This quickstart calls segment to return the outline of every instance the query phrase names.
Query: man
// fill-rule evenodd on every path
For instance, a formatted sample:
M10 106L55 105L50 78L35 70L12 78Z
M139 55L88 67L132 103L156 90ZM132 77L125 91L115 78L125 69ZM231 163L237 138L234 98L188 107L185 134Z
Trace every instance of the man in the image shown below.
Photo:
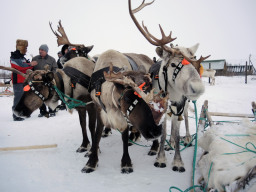
M61 64L60 59L63 55L62 54L60 50L57 54L58 56L57 65L59 69L63 69L63 65Z
M49 49L47 45L46 44L42 44L39 48L39 55L35 56L32 60L33 61L37 61L38 63L39 64L34 67L34 70L45 70L45 68L48 64L49 67L49 70L56 73L57 65L56 61L52 56L48 55L48 51ZM40 117L47 116L48 114L48 112L46 108L46 106L43 102L43 104L40 108L40 114L37 116ZM51 117L55 116L55 112L51 109L49 107L49 112Z
M60 61L60 60L63 56L61 51L60 51L57 53L58 57L57 64L59 69L63 69L63 65ZM58 109L61 110L66 110L66 107L64 102L62 101L61 100L61 104L57 106L57 111Z
M23 56L26 54L28 45L28 41L27 40L17 39L16 42L16 51L12 52L11 53L10 61L11 65L11 67L16 69L24 73L29 69L31 69L35 66L37 65L37 61L34 61L30 62ZM14 96L14 100L12 108L13 111L20 100L23 94L23 83L25 79L24 77L18 74L14 73L12 73L12 77ZM13 120L16 121L22 121L25 119L20 117L19 117L14 114L13 115Z

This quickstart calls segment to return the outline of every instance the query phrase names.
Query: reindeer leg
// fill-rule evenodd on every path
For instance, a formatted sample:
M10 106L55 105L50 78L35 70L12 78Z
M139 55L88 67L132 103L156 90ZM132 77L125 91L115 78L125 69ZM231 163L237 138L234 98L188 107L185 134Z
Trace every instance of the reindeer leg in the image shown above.
M171 125L171 135L169 140L169 144L165 146L165 150L168 151L175 149L175 146L174 133L173 129L174 130L172 123Z
M186 105L184 111L185 129L186 127L186 136L184 138L184 145L187 146L187 145L192 146L191 144L192 138L189 131L189 127L188 116L188 104L190 103L186 102Z
M132 142L134 142L136 142L141 136L140 132L136 129L137 128L131 127L131 128L131 132L129 136L129 141L128 146L129 145L130 146L134 144ZM130 141L132 141L131 143Z
M154 164L155 167L159 167L162 168L166 167L166 162L165 151L164 146L166 138L166 120L167 122L166 118L164 122L162 125L162 129L163 129L161 138L160 142L160 146L158 154L156 160Z
M89 105L86 107L87 109L89 120L89 127L91 134L91 138L93 144L95 137L95 133L96 117L96 113L95 106L96 105L93 104ZM85 156L85 157L89 157L89 156L91 153L91 151L90 151L86 153Z
M180 121L178 121L178 117L176 116L175 115L172 119L172 128L174 132L175 147L176 145L175 150L174 159L172 163L172 167L173 171L185 172L183 171L185 171L184 164L181 157L180 152L180 136L179 132L180 126Z
M84 108L80 108L76 110L78 110L78 111L80 123L82 130L83 140L81 146L75 151L81 153L86 151L90 149L90 143L87 135L86 126L86 109Z
M123 154L121 162L121 172L124 173L129 173L133 172L133 169L131 161L128 150L128 146L129 128L128 128L122 133L123 147Z
M104 125L103 124L102 120L100 116L100 112L101 110L97 105L96 109L97 119L97 126L95 136L92 143L91 153L87 162L85 166L81 171L84 173L89 173L95 171L96 167L98 163L98 154L99 144L101 137Z
M157 138L156 140L154 140L150 150L148 153L149 156L153 156L157 154L159 147L159 143Z

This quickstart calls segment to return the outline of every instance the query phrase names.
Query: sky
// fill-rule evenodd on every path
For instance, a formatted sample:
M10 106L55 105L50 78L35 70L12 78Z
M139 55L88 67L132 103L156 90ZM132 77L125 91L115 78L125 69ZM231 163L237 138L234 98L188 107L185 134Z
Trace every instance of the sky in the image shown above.
M110 49L114 49L121 52L131 52L145 54L151 58L157 56L155 52L155 46L150 44L142 35L138 30L129 15L128 8L128 0L75 0L71 1L63 0L46 0L42 1L34 0L9 0L7 1L2 1L0 8L0 20L1 26L0 35L1 39L0 54L0 64L9 65L10 52L15 51L16 39L26 39L29 43L28 51L26 57L31 59L31 54L34 56L38 55L38 49L41 44L47 44L49 47L49 54L57 59L57 52L62 48L57 46L56 38L50 29L48 21L52 22L53 29L57 30L58 21L61 20L62 24L71 43L89 45L95 45L90 54L92 56L103 52ZM234 64L245 64L246 59L248 61L250 55L255 67L256 65L256 21L255 0L188 0L156 0L153 4L145 8L135 15L139 22L143 21L153 35L159 38L161 37L158 25L160 23L166 34L172 31L173 37L178 37L172 44L188 47L200 43L196 56L204 56L211 55L210 59L224 59ZM137 7L143 0L132 0L132 8Z
M40 145L48 145L57 144L57 148L11 151L0 151L0 163L1 167L0 176L0 191L3 192L146 192L169 192L170 186L177 187L183 191L191 186L192 176L192 165L193 161L194 147L190 147L182 151L181 154L186 171L182 173L172 171L172 163L174 155L174 151L166 151L167 164L165 168L157 168L153 166L156 156L148 156L149 147L153 142L147 141L142 137L135 145L129 147L129 153L133 164L134 172L130 174L121 174L120 168L122 155L122 142L121 135L118 131L113 129L111 135L106 138L102 138L100 142L99 165L94 173L87 174L80 171L85 165L89 158L84 157L84 153L75 153L76 149L81 145L82 139L82 135L77 111L71 114L64 110L57 113L55 117L47 118L38 118L39 111L38 109L27 119L21 122L16 122L12 121L12 111L11 106L13 101L13 97L2 96L0 100L0 148ZM244 77L240 76L228 77L216 76L216 84L212 86L208 84L208 78L204 77L202 79L205 85L205 93L196 101L197 105L198 117L203 103L207 98L210 112L216 112L248 114L252 114L251 107L251 101L255 101L255 93L256 80L251 76L248 80L248 84L244 85ZM242 119L235 117L231 118L216 116L212 116L212 121L223 121L212 127L222 137L236 143L246 137L232 137L224 136L224 134L235 135L242 129L242 134L248 134L248 128L235 123L222 123L225 121L236 121ZM228 174L221 177L223 181L227 181L230 175L246 174L245 170L249 170L250 163L255 162L256 159L251 159L242 164L240 160L239 166L231 167L234 163L233 159L226 160L216 165L224 165L219 169ZM189 118L189 126L191 134L195 133L195 118ZM238 146L230 147L231 144L227 142L223 149L231 148L236 151L242 151ZM180 135L185 136L185 124L183 120L181 123ZM168 139L169 139L171 130L171 121L168 121L167 126ZM196 171L195 184L197 184L198 179L201 175L197 168ZM202 152L198 146L197 156L196 161L200 159ZM218 180L213 176L217 169L212 169L210 176L211 181L214 177L217 182ZM254 185L256 188L255 178L246 187ZM256 192L255 188L251 190L246 189L242 192ZM189 117L195 117L194 113L189 109ZM247 155L246 160L252 156L248 153L241 153ZM224 159L232 156L230 155L225 155ZM171 189L172 192L178 192L178 190ZM248 148L253 150L252 146L248 145ZM89 129L87 129L88 136L90 137ZM193 110L193 103L189 105ZM251 140L255 146L255 141ZM233 170L239 170L234 173ZM215 174L219 178L219 174ZM224 162L229 162L228 165Z

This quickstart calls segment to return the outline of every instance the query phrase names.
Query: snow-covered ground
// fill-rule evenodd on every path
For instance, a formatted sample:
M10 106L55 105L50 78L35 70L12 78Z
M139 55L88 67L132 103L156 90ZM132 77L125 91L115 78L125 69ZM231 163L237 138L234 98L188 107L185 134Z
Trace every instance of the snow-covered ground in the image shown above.
M122 142L120 132L112 130L113 134L106 138L102 138L100 145L101 152L99 156L99 166L95 172L87 174L80 171L84 166L88 159L82 154L75 152L82 142L82 136L77 113L75 111L72 115L65 111L59 111L55 117L49 118L38 118L39 110L35 111L30 118L20 122L13 122L11 108L13 100L12 96L4 96L0 98L0 147L7 147L39 145L57 144L57 148L11 151L0 151L0 192L66 192L80 192L84 191L97 192L101 191L112 192L140 192L144 191L151 192L162 191L169 191L170 186L176 186L183 190L191 186L192 170L193 146L181 152L182 157L185 164L186 172L180 173L171 171L171 162L173 158L174 152L166 152L168 163L166 168L158 168L154 167L155 156L148 156L149 147L145 147L134 145L129 148L130 155L134 166L134 172L130 174L121 174L120 167L122 152ZM204 78L206 89L206 93L197 101L198 115L205 99L209 100L209 111L219 112L242 113L251 114L251 101L256 101L255 91L256 89L256 77L248 76L248 84L245 84L244 77L216 77L216 86L211 86L207 83L209 78ZM195 120L191 118L190 121L191 133L195 133ZM152 144L142 139L138 143L144 145ZM213 120L224 120L224 118L217 117L213 117ZM184 135L184 123L182 123L181 134ZM224 123L223 128L230 125ZM194 116L191 110L189 116ZM238 118L232 118L232 120L241 120Z

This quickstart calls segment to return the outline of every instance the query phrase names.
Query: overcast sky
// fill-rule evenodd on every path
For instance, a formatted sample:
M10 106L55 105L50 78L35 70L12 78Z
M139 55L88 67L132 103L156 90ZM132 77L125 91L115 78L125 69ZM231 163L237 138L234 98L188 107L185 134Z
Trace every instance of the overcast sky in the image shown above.
M10 52L15 51L16 39L26 39L29 43L27 58L30 58L30 53L34 56L38 55L38 49L41 44L47 44L49 47L49 54L57 59L57 52L62 48L57 46L56 38L50 29L49 24L50 20L53 24L53 28L57 29L58 20L61 20L67 34L71 43L81 43L87 45L95 45L90 55L99 54L109 49L113 49L123 52L129 52L142 53L147 55L151 58L156 56L155 47L146 40L137 29L131 19L128 12L128 0L39 0L10 0L1 2L0 11L1 34L0 59L0 63L9 62ZM153 4L145 8L139 13L135 15L140 22L143 20L149 31L157 37L161 37L158 26L160 23L167 35L171 30L174 37L178 38L172 43L187 47L192 46L197 43L201 43L196 55L211 55L210 59L225 59L229 61L235 61L248 60L250 53L254 62L256 62L256 0L156 0ZM133 9L140 4L143 0L132 0Z

